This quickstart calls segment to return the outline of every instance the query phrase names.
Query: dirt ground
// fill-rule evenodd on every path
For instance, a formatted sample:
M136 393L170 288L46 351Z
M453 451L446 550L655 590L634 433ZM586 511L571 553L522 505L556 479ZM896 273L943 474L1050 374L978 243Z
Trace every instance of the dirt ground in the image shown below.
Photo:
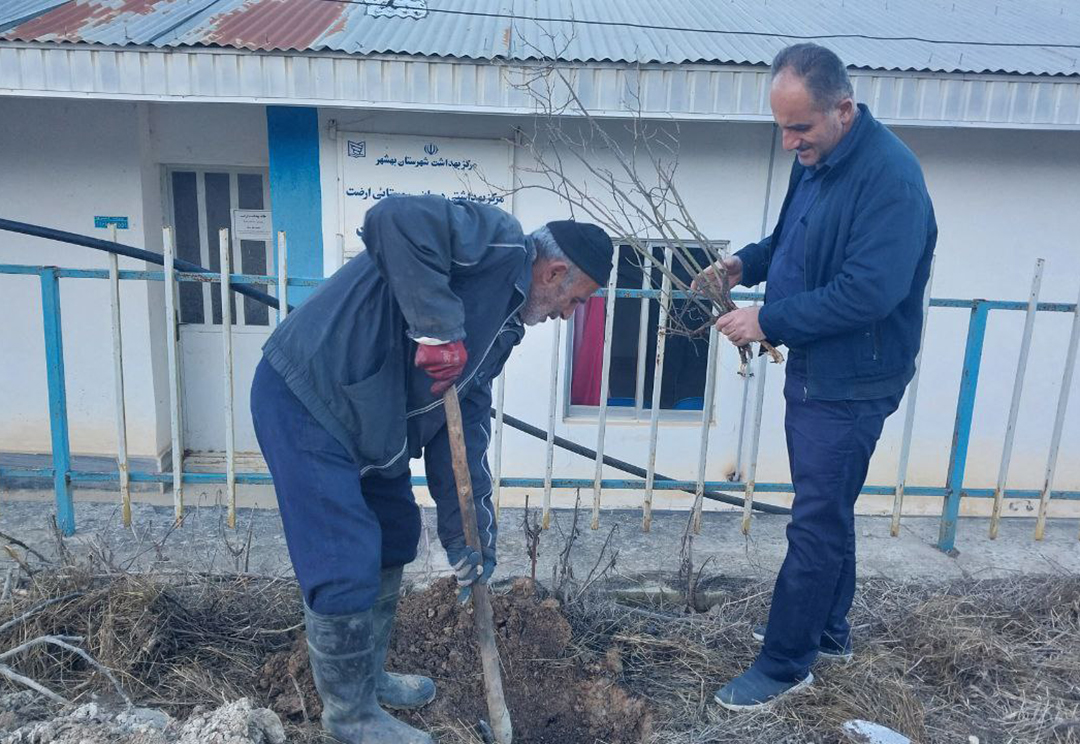
M586 656L571 647L572 628L555 598L541 599L528 579L520 579L506 592L494 596L493 608L507 704L512 716L515 742L526 744L638 744L647 740L652 728L652 715L646 702L627 693L618 683L618 657ZM431 676L439 687L436 700L421 711L400 715L407 722L424 729L463 734L487 714L472 614L456 603L454 582L444 578L425 592L408 595L402 600L388 658L388 669ZM258 681L272 709L289 722L318 717L320 705L309 670L305 640L300 636L290 649L270 656Z

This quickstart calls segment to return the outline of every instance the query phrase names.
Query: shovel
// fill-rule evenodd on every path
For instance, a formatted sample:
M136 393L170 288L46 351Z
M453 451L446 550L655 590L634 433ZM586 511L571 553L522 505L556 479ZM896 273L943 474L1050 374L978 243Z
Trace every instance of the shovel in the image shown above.
M503 692L499 657L495 637L492 609L487 585L477 582L472 585L472 597L474 605L474 618L478 637L491 730L497 744L512 744L512 727ZM468 547L482 555L470 474L468 465L460 405L456 389L452 385L445 392L443 397L452 456L453 467L465 536Z

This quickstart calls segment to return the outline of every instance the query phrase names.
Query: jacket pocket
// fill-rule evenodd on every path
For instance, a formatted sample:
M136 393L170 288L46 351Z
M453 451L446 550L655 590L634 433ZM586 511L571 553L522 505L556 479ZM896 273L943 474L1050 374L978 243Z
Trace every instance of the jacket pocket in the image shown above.
M395 356L388 353L377 370L360 381L346 385L342 388L351 409L356 445L363 458L372 464L381 465L399 453L406 439L405 392L402 373L393 362Z

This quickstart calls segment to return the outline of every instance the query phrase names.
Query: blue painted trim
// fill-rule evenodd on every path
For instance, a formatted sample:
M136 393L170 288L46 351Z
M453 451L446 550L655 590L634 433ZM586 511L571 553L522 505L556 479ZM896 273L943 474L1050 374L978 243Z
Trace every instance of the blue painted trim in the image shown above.
M976 300L971 312L960 384L947 480L946 480L943 509L939 531L938 548L944 552L951 552L954 548L970 435L988 316L990 308L987 303Z
M277 106L266 106L269 161L270 194L274 234L280 231L286 232L289 273L299 276L321 277L323 273L323 249L318 110L314 108ZM289 295L290 304L298 304L311 294L311 290L302 288Z
M54 472L53 468L0 467L0 478L52 480ZM71 483L118 483L118 474L114 472L86 471L72 470L69 479ZM603 479L601 487L608 490L643 490L646 482L641 479ZM226 483L226 473L187 472L182 474L185 483ZM131 482L156 483L172 483L172 473L158 473L134 470L130 475ZM538 488L544 485L543 478L505 477L500 482L502 487ZM266 485L272 484L271 475L263 472L237 472L236 483ZM593 480L584 478L557 478L552 481L553 487L560 489L592 488ZM696 488L696 481L680 480L656 480L653 487L657 490L682 490ZM908 496L940 497L946 494L946 488L927 486L910 486L904 489ZM794 486L789 483L757 483L754 491L760 493L794 493ZM746 484L742 482L720 481L707 481L704 485L707 490L720 491L744 491ZM1042 492L1031 489L1010 489L1003 494L1006 499L1039 499ZM860 493L870 495L894 495L895 486L865 485ZM968 489L961 492L963 498L994 498L993 489ZM1061 490L1051 492L1052 499L1080 501L1080 491ZM414 486L427 486L427 478L414 476L411 481Z
M64 535L72 535L75 531L75 521L72 488L69 476L70 466L70 452L63 351L60 295L58 269L49 266L39 271L42 294L43 321L53 464L53 480L57 506L57 524Z

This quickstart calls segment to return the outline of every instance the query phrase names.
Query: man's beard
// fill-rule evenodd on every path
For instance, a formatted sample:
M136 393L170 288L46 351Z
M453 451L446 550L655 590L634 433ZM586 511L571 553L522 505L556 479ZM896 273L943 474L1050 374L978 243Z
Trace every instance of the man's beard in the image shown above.
M530 293L525 305L520 314L522 322L527 326L531 326L539 324L550 318L551 314L556 311L558 290L537 290L533 289Z

